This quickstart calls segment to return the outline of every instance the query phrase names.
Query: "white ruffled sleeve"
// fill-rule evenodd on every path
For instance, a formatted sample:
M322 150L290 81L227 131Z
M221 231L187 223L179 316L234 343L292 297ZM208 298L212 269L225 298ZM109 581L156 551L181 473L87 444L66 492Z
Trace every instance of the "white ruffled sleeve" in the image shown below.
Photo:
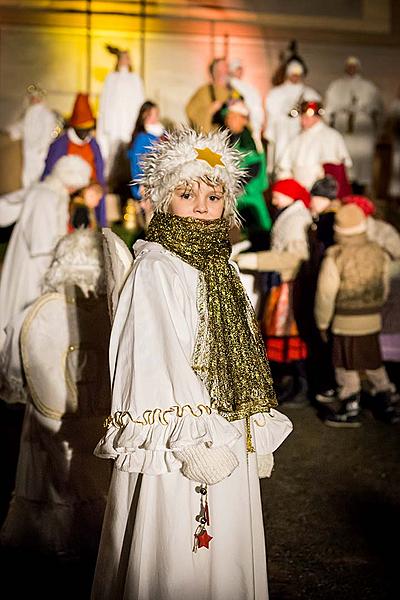
M287 416L275 409L271 409L269 413L258 413L252 416L250 420L252 437L256 453L262 455L272 454L283 442L293 429L293 424Z
M113 391L112 411L105 434L96 447L95 454L100 457L114 459L116 468L126 471L157 475L181 469L182 463L174 456L174 452L203 443L209 446L232 446L241 435L235 427L211 408L208 392L191 367L191 359L196 331L193 309L194 303L187 284L178 270L175 262L165 251L144 251L143 255L138 258L121 294L112 330L110 345L110 368Z
M287 416L275 409L271 409L269 413L260 413L253 415L250 419L250 427L252 439L257 458L259 477L262 478L271 476L274 464L274 458L273 453L283 442L293 429L293 424Z

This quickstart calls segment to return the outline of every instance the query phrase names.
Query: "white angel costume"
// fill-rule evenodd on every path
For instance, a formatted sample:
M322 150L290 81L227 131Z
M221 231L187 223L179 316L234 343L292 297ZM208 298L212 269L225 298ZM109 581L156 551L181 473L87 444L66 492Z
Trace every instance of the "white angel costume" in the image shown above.
M81 158L73 155L63 157L57 162L51 174L45 181L35 184L27 191L18 220L8 244L1 275L0 286L0 350L4 339L4 328L13 316L18 314L40 296L43 277L52 260L52 254L59 239L67 233L69 214L69 198L68 187L75 189L88 185L90 177L90 166Z
M92 596L94 600L108 598L171 600L177 598L235 600L268 599L264 533L256 455L271 455L291 431L292 426L287 417L272 408L270 414L255 415L250 422L256 453L247 454L244 420L230 423L211 408L208 392L190 365L198 326L196 299L199 272L156 243L139 241L134 246L136 261L121 294L112 331L110 347L110 365L113 384L113 421L95 450L98 456L116 459L104 524ZM201 441L216 447L229 446L240 464L229 477L208 490L211 522L210 533L213 538L209 548L192 553L194 518L198 511L199 495L195 490L197 484L182 475L180 461L175 458L173 450L198 445Z
M22 183L24 190L39 180L44 170L46 156L50 145L57 135L57 118L55 113L43 101L29 106L21 120L14 124L8 127L8 131L12 140L18 140L22 139L23 145L23 162Z
M115 461L91 596L93 600L174 600L181 597L196 600L266 600L268 596L265 548L259 477L271 475L274 452L293 428L288 418L273 408L276 404L270 374L256 320L234 265L230 264L229 217L209 221L157 211L158 203L180 182L206 176L225 185L225 208L232 209L238 185L240 154L229 146L226 131L200 135L190 129L171 133L148 153L143 163L143 182L156 207L147 231L147 241L138 240L134 246L136 261L125 280L126 269L117 269L125 282L116 309L110 340L110 372L112 384L112 408L107 430L94 451L97 456ZM120 285L110 285L110 292L118 290Z
M14 394L3 398L8 402L15 401L15 391L19 390L19 401L26 402L14 492L7 516L0 532L1 546L28 549L55 556L75 558L97 551L111 473L110 464L93 457L93 447L102 431L103 422L110 409L110 386L107 360L110 328L102 267L101 243L94 232L84 230L64 237L58 244L53 262L46 275L46 289L44 294L10 323L7 329L7 341L0 353L0 375L3 390L14 390Z
M128 67L120 67L119 71L112 72L106 77L99 101L99 111L96 132L96 138L100 146L106 167L106 172L109 173L115 156L120 144L130 142L132 134L140 108L144 101L144 92L143 83L139 75L129 71Z

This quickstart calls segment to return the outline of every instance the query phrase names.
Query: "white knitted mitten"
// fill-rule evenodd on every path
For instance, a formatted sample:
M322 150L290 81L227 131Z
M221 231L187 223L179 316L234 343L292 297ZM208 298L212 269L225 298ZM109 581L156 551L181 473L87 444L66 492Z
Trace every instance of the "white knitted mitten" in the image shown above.
M271 476L274 464L274 457L272 453L268 454L261 455L257 454L257 460L258 474L259 478L266 478Z
M204 444L200 444L195 446L191 446L173 453L182 463L182 472L184 476L193 481L205 483L210 485L218 483L229 476L239 464L235 455L227 446L215 447L208 447Z

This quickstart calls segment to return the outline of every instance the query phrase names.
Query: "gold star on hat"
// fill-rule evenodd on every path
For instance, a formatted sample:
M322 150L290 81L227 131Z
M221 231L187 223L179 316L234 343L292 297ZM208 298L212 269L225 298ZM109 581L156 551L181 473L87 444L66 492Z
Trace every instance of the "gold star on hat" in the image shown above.
M225 166L221 159L222 155L214 152L209 148L207 147L202 149L196 147L195 149L197 153L196 160L204 160L213 168L218 165L223 167Z

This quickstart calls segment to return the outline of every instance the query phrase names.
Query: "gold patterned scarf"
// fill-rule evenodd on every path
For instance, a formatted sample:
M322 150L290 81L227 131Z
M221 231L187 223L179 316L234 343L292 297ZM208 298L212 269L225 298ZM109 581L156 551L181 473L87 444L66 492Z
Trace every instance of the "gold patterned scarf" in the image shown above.
M157 242L200 272L197 303L199 314L199 326L192 359L192 368L204 383L211 397L211 406L229 421L247 418L259 412L267 412L277 404L269 366L257 319L234 266L229 261L231 250L228 222L223 218L210 221L181 217L164 213L155 213L150 222L146 237L148 241Z

